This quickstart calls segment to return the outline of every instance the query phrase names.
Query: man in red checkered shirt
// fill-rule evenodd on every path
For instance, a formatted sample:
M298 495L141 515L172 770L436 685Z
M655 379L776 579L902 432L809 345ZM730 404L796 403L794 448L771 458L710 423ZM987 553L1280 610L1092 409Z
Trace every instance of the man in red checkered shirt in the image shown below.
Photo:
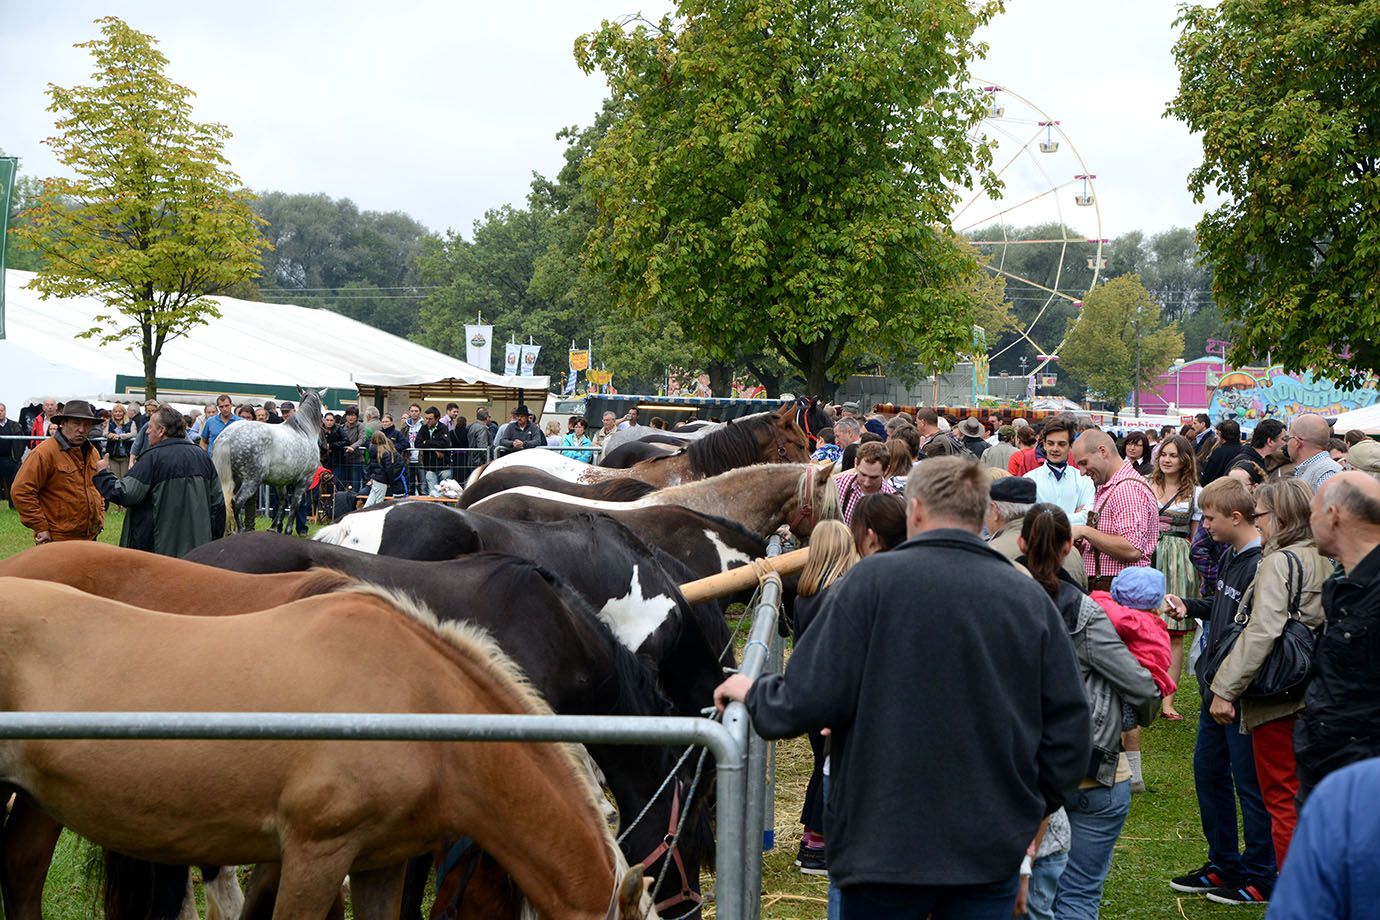
M1149 565L1158 536L1158 505L1148 484L1119 453L1114 440L1107 433L1092 428L1079 436L1073 447L1072 460L1081 471L1092 479L1096 488L1087 524L1072 527L1073 538L1082 548L1090 590L1109 590L1111 579L1124 568Z

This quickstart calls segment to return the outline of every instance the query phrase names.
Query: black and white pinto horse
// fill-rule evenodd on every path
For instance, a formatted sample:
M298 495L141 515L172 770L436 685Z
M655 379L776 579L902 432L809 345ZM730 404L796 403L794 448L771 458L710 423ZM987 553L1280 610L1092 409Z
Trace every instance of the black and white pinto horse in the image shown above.
M718 610L688 606L679 591L680 580L673 580L653 550L622 524L606 516L589 514L549 523L510 521L421 502L396 502L352 513L315 534L314 542L403 559L434 561L454 559L482 552L500 552L538 561L560 578L594 608L621 643L656 667L668 696L691 713L710 704L718 666L732 661L723 657L730 636ZM446 528L417 527L417 508L431 507L445 514Z
M620 502L636 500L656 491L657 487L630 477L619 477L593 483L574 483L533 467L515 466L491 473L464 489L457 507L466 508L490 496L512 488L528 486L561 492L583 499Z
M252 530L252 522L243 522L244 507L264 483L278 489L280 500L272 527L281 531L283 520L291 522L299 504L306 499L312 479L320 463L319 441L322 417L322 400L326 391L298 387L301 400L297 411L285 423L273 424L242 420L225 428L215 439L211 459L217 471L227 508L232 511L235 531ZM283 500L284 488L288 494Z
M629 651L574 588L546 568L507 554L482 553L444 562L423 562L377 556L317 542L260 532L232 536L198 547L187 559L234 571L257 573L300 571L315 567L333 568L371 584L402 590L428 607L443 622L458 620L479 624L518 662L531 684L561 714L689 715L708 705L722 670L717 656L701 662L704 700L678 707L659 690L655 671ZM615 798L624 830L650 801L647 817L621 841L628 858L639 861L660 850L660 844L676 827L693 769L693 761L681 770L674 788L657 793L674 760L666 747L590 744L588 748ZM685 900L698 901L697 893L682 899L682 891L698 892L699 866L713 853L707 799L698 797L676 850L646 862L671 861L656 897L669 905ZM420 916L419 898L402 916ZM267 916L247 905L244 917ZM410 866L409 891L414 891L415 871ZM672 661L675 666L694 668L692 661ZM445 512L443 507L427 503L413 503Z

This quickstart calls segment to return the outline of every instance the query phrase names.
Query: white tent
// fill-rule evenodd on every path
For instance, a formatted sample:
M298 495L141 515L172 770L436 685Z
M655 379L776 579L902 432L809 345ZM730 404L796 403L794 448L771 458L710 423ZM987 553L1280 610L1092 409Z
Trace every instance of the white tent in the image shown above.
M357 400L356 378L374 380L393 375L439 380L468 380L501 386L520 379L522 390L546 392L548 377L507 378L327 310L216 297L222 315L167 343L158 363L159 394L200 403L226 391L237 399L296 398L295 384L328 389L327 405ZM75 337L95 325L93 317L106 311L97 299L86 297L41 299L37 292L24 289L34 274L11 270L6 272L5 339L0 339L0 402L25 403L48 397L142 397L144 372L139 352L123 346L102 346L95 340Z
M1339 435L1353 429L1358 429L1369 435L1380 434L1380 403L1349 411L1336 416L1334 430Z

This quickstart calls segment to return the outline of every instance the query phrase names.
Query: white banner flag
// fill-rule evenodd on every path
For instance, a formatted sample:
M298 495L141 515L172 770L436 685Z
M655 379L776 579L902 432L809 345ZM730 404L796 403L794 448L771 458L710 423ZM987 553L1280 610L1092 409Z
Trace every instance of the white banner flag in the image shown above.
M491 355L492 325L479 325L471 324L465 326L466 352L466 359L467 363L480 367L486 372L491 370Z
M505 364L504 373L508 376L517 376L519 372L521 354L523 346L513 343L505 345Z
M523 345L521 348L521 365L519 373L520 376L532 376L541 346L533 345Z

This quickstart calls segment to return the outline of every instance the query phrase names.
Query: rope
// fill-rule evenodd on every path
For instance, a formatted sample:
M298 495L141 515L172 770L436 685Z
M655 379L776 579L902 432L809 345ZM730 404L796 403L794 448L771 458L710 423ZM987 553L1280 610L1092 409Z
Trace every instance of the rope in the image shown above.
M629 835L645 817L658 798L676 776L679 770L696 746L691 744L685 751L633 821L619 836L616 841L621 846Z

